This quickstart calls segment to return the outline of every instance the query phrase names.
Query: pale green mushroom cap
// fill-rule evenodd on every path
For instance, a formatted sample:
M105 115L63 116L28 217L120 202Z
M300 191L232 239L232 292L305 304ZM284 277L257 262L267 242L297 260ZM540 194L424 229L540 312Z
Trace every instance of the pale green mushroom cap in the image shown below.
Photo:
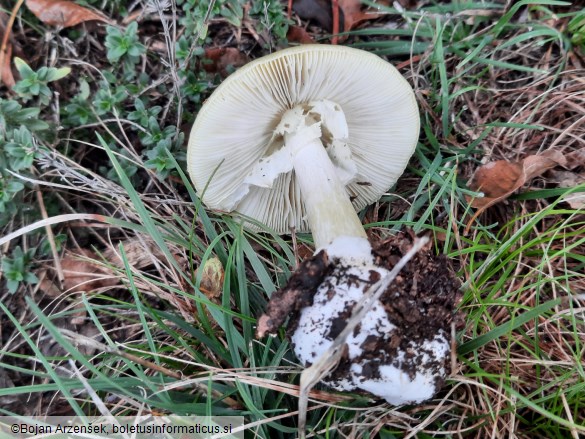
M403 172L416 146L419 134L419 113L414 94L409 84L393 66L377 56L364 51L341 46L306 45L280 51L256 60L241 68L225 80L204 104L198 115L190 135L187 158L188 170L198 193L209 208L225 212L235 211L258 220L279 233L288 233L293 226L299 232L310 231L300 190L290 159L290 153L284 146L282 132L277 129L285 112L301 105L322 106L320 102L327 102L321 114L340 109L346 122L345 128L341 125L321 139L356 212L374 202L392 186ZM339 118L331 114L327 118L337 124Z

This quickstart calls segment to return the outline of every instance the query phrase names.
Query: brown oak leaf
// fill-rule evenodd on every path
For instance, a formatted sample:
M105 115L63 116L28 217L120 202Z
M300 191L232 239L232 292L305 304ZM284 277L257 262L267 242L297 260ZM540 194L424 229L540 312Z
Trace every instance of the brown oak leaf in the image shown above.
M568 171L550 171L550 177L556 184L560 188L573 188L577 186L585 184L585 172L579 173ZM569 204L570 207L574 209L581 209L585 208L585 192L581 191L575 191L563 196L563 201Z
M332 32L334 29L332 13L332 0L294 0L293 9L299 17L305 20L311 20L327 31ZM360 0L338 0L339 12L339 31L344 32L350 31L363 21L377 19L381 14L372 9L365 8ZM380 4L386 4L389 2L380 2Z

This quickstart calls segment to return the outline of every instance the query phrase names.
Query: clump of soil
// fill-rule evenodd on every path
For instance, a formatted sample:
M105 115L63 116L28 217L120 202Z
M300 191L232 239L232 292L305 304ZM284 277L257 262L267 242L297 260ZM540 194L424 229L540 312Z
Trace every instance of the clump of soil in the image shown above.
M436 377L434 385L436 390L443 386L444 379L450 372L449 356L436 355L428 344L440 336L449 339L451 323L457 318L456 305L461 300L460 282L455 276L449 260L443 255L435 256L429 247L417 253L401 271L382 296L380 300L391 323L396 326L387 337L368 337L361 346L364 354L352 359L345 355L336 370L328 377L328 381L334 382L347 377L352 364L368 359L370 367L364 368L362 374L367 378L377 379L380 375L378 367L384 364L390 364L398 368L414 381L417 372L424 368L426 374ZM414 240L414 234L400 233L390 238L372 244L375 265L391 270L411 247Z
M274 292L267 307L266 311L258 320L257 335L260 339L266 334L272 334L276 333L279 327L283 325L292 312L295 314L303 308L312 304L314 295L320 285L326 276L330 271L330 262L324 250L323 250L311 257L304 260L296 271L292 275L288 281L286 287Z
M423 249L405 266L381 298L390 319L397 327L392 336L391 349L406 349L409 342L422 343L423 340L431 340L441 330L450 335L450 326L456 316L456 305L461 300L460 282L455 276L449 261L444 255L435 256L430 249ZM378 243L374 250L376 264L390 270L411 247L414 237L406 233L402 233ZM394 352L387 349L389 355Z
M340 390L364 389L376 393L376 387L384 386L394 388L390 393L381 393L389 402L400 403L409 401L418 402L431 397L442 385L450 370L450 327L456 315L456 306L461 296L459 290L460 283L455 276L448 259L443 256L435 256L429 246L416 254L397 276L368 314L368 320L358 325L347 341L347 347L340 363L324 382ZM290 316L287 332L297 353L309 367L345 327L355 305L367 290L396 265L411 247L415 238L413 233L400 233L388 239L372 243L374 264L362 268L343 265L341 261L328 257L323 251L304 262L285 288L273 295L266 314L259 320L259 333L272 332ZM417 395L409 396L410 388L426 388ZM406 387L396 384L407 381Z

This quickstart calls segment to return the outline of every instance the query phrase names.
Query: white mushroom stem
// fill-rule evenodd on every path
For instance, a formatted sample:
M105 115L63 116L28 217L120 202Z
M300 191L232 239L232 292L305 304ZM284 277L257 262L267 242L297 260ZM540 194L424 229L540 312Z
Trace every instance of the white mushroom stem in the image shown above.
M315 243L317 249L328 246L335 238L343 236L368 239L343 184L338 177L339 170L335 168L326 150L322 140L324 129L334 137L347 133L347 126L342 112L333 116L327 113L331 106L339 107L330 102L322 101L308 108L296 107L284 114L277 130L284 138L284 145L291 155L296 179L299 185ZM319 106L324 108L323 114L317 111L310 111Z

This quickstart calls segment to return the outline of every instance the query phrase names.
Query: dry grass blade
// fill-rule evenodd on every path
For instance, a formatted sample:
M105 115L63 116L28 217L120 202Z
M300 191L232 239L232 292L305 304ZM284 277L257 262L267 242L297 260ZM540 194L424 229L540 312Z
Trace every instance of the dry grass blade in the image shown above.
M97 214L64 214L41 220L17 230L1 238L0 239L0 245L5 244L16 238L24 235L40 228L69 221L82 220L92 220L100 222L108 222L105 216Z

